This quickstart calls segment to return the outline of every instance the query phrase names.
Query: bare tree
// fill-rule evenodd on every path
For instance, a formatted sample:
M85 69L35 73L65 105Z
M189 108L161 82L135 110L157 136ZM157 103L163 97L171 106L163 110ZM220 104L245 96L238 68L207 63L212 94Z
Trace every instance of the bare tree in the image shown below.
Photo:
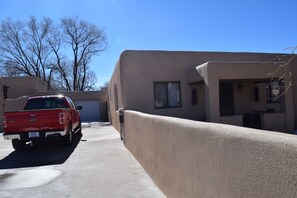
M30 17L27 22L19 21L13 21L9 19L1 22L0 31L0 76L35 76L48 83L48 87L54 89L71 90L78 91L93 90L96 83L96 76L89 66L93 57L103 51L107 49L107 40L104 29L101 29L95 25L79 19L78 17L66 18L62 19L60 26L55 26L49 18L43 18L40 22L34 17ZM69 57L69 50L71 52Z
M107 89L109 85L109 81L108 81L104 83L105 84L101 86L100 89L101 90Z
M86 80L84 82L83 89L87 91L90 91L95 89L94 87L97 81L97 78L95 72L91 70L87 70L87 72L85 76Z
M96 25L88 23L85 21L81 20L77 17L73 17L71 18L66 18L62 19L61 27L65 36L65 42L70 45L71 50L73 55L72 76L72 90L77 91L77 90L81 91L90 89L90 86L94 83L88 82L92 76L93 78L95 73L89 72L88 66L93 56L97 55L106 50L107 44L107 40L104 29L99 29Z
M292 52L289 54L285 54L278 56L277 55L277 60L275 60L279 66L278 67L278 68L271 73L267 74L270 76L270 84L269 82L268 86L271 86L274 81L276 81L280 82L280 86L278 87L277 88L281 94L275 98L273 99L277 99L277 98L282 96L287 92L289 88L293 86L292 80L292 74L289 67L293 60L296 58L297 54L295 54L295 52L297 48L297 46L293 47L290 47L285 49L285 50L289 50Z
M52 84L53 89L71 90L71 69L71 65L68 60L67 62L67 57L62 53L64 46L63 40L63 36L57 27L52 30L51 36L47 38L47 43L48 41L49 46L52 50L53 56L52 61L52 65L51 65L53 72L53 78L56 80Z
M18 76L22 75L35 76L45 81L50 81L49 77L52 70L49 61L52 50L48 47L46 39L49 35L52 25L52 21L48 18L43 18L42 22L38 22L35 17L30 17L29 21L25 23L26 22L17 21L15 22L9 19L2 22L0 29L0 39L1 43L0 48L0 59L2 64L2 68L5 70L5 74L11 76Z

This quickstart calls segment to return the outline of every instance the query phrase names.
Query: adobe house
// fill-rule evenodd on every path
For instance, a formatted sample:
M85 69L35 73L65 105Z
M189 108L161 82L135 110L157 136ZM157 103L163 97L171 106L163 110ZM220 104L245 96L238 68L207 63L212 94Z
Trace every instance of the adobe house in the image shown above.
M161 115L196 120L229 124L254 128L293 133L297 125L297 120L293 113L297 114L297 89L295 75L297 75L297 60L292 61L287 68L293 75L292 81L293 87L284 92L283 89L284 83L278 80L282 73L278 73L274 77L268 76L288 60L288 54L254 53L208 52L151 51L128 51L123 52L120 56L109 84L108 92L109 98L111 122L119 130L119 123L117 110L121 108L129 110L133 110L156 115Z

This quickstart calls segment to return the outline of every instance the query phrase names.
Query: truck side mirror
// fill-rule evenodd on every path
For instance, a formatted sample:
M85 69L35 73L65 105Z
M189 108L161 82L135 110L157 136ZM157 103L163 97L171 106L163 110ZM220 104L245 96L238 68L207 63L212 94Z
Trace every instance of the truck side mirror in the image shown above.
M84 108L81 106L76 106L76 110L82 110Z

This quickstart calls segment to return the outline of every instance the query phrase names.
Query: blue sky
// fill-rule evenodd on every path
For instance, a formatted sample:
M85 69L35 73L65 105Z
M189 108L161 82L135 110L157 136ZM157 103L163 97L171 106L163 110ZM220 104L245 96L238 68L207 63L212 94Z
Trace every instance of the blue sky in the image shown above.
M28 19L31 15L41 18L46 15L58 23L60 19L66 16L76 16L105 28L109 42L108 50L93 60L91 67L97 74L98 86L102 85L110 78L121 52L127 49L140 50L168 50L193 51L271 52L291 52L283 49L297 45L297 0L291 0L170 0L57 0L0 0L0 21L7 18L18 19Z

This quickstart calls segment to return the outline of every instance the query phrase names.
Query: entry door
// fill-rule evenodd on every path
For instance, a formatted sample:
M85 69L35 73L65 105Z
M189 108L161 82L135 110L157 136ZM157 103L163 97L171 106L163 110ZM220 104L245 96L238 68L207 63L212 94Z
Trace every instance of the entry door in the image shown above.
M219 82L219 91L220 109L220 115L223 116L234 115L234 97L233 82Z

